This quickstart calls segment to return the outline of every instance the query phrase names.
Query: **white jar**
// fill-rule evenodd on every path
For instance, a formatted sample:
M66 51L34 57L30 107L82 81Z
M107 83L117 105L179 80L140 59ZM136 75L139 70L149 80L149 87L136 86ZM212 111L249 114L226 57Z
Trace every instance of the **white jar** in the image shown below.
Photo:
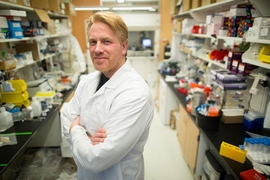
M33 110L34 117L38 117L41 116L42 110L41 103L37 100L35 96L33 97L32 98L31 105L29 106L32 106Z

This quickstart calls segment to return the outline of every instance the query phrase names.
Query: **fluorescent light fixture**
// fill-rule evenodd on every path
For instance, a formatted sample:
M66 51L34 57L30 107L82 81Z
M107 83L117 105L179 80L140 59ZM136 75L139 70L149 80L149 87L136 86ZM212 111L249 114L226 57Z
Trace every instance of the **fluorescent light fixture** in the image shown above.
M75 7L75 11L85 11L92 10L96 11L101 10L110 10L110 8L108 7L92 6L83 6L81 7Z
M155 11L156 9L152 7L113 7L112 10L142 10Z
M124 0L117 0L118 3L122 3L126 1Z

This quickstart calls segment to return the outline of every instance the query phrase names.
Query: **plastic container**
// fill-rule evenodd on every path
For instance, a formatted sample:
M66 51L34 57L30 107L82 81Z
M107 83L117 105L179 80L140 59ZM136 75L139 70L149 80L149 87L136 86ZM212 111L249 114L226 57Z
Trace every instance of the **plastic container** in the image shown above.
M244 123L243 123L246 128L251 131L257 131L263 129L263 125L265 116L259 112L253 111L247 111L249 112L245 113L244 118Z
M33 107L32 111L33 110L34 117L38 117L41 116L42 111L42 107L40 102L39 102L35 96L33 98L32 96L31 106Z
M197 125L201 128L205 130L217 130L219 126L220 121L222 116L222 112L217 116L210 116L204 115L198 112L198 106L196 109L196 119Z
M14 123L12 118L12 114L6 111L5 107L0 107L0 132L2 132L11 127L15 124Z

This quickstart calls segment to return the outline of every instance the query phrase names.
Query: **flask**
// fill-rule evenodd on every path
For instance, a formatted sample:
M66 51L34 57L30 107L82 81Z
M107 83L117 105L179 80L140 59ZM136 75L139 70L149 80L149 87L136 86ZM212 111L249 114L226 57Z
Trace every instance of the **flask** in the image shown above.
M33 111L34 117L38 117L41 116L42 110L41 103L37 100L35 96L33 97L32 98L31 105L33 109Z
M9 128L13 126L14 124L13 120L12 115L11 113L6 111L5 107L0 107L0 132L2 132Z

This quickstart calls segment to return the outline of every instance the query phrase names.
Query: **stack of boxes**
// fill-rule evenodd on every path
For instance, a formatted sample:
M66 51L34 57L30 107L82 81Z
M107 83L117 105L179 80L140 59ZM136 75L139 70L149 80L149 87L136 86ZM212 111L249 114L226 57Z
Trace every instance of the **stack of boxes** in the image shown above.
M253 70L256 68L257 68L257 66L242 62L242 56L244 52L242 51L234 50L230 50L229 54L228 55L227 69L236 74L238 74L244 76L248 76L251 72Z
M2 37L7 38L24 38L22 26L21 20L22 22L22 17L26 17L26 13L25 11L13 10L0 10L1 22L1 26L0 24L1 29L3 26L4 30L4 31L0 32L4 34L2 34ZM6 21L8 25L8 31L4 28L6 28Z
M228 36L231 37L243 37L244 33L250 28L248 27L252 27L253 21L254 19L251 12L252 11L255 9L250 5L237 4L237 5L232 6L229 13L231 15L228 17L228 21L226 24L228 27Z
M270 18L268 17L256 17L254 20L253 25L250 29L249 27L248 36L248 38L251 39L270 39L270 35L269 31L270 27Z

